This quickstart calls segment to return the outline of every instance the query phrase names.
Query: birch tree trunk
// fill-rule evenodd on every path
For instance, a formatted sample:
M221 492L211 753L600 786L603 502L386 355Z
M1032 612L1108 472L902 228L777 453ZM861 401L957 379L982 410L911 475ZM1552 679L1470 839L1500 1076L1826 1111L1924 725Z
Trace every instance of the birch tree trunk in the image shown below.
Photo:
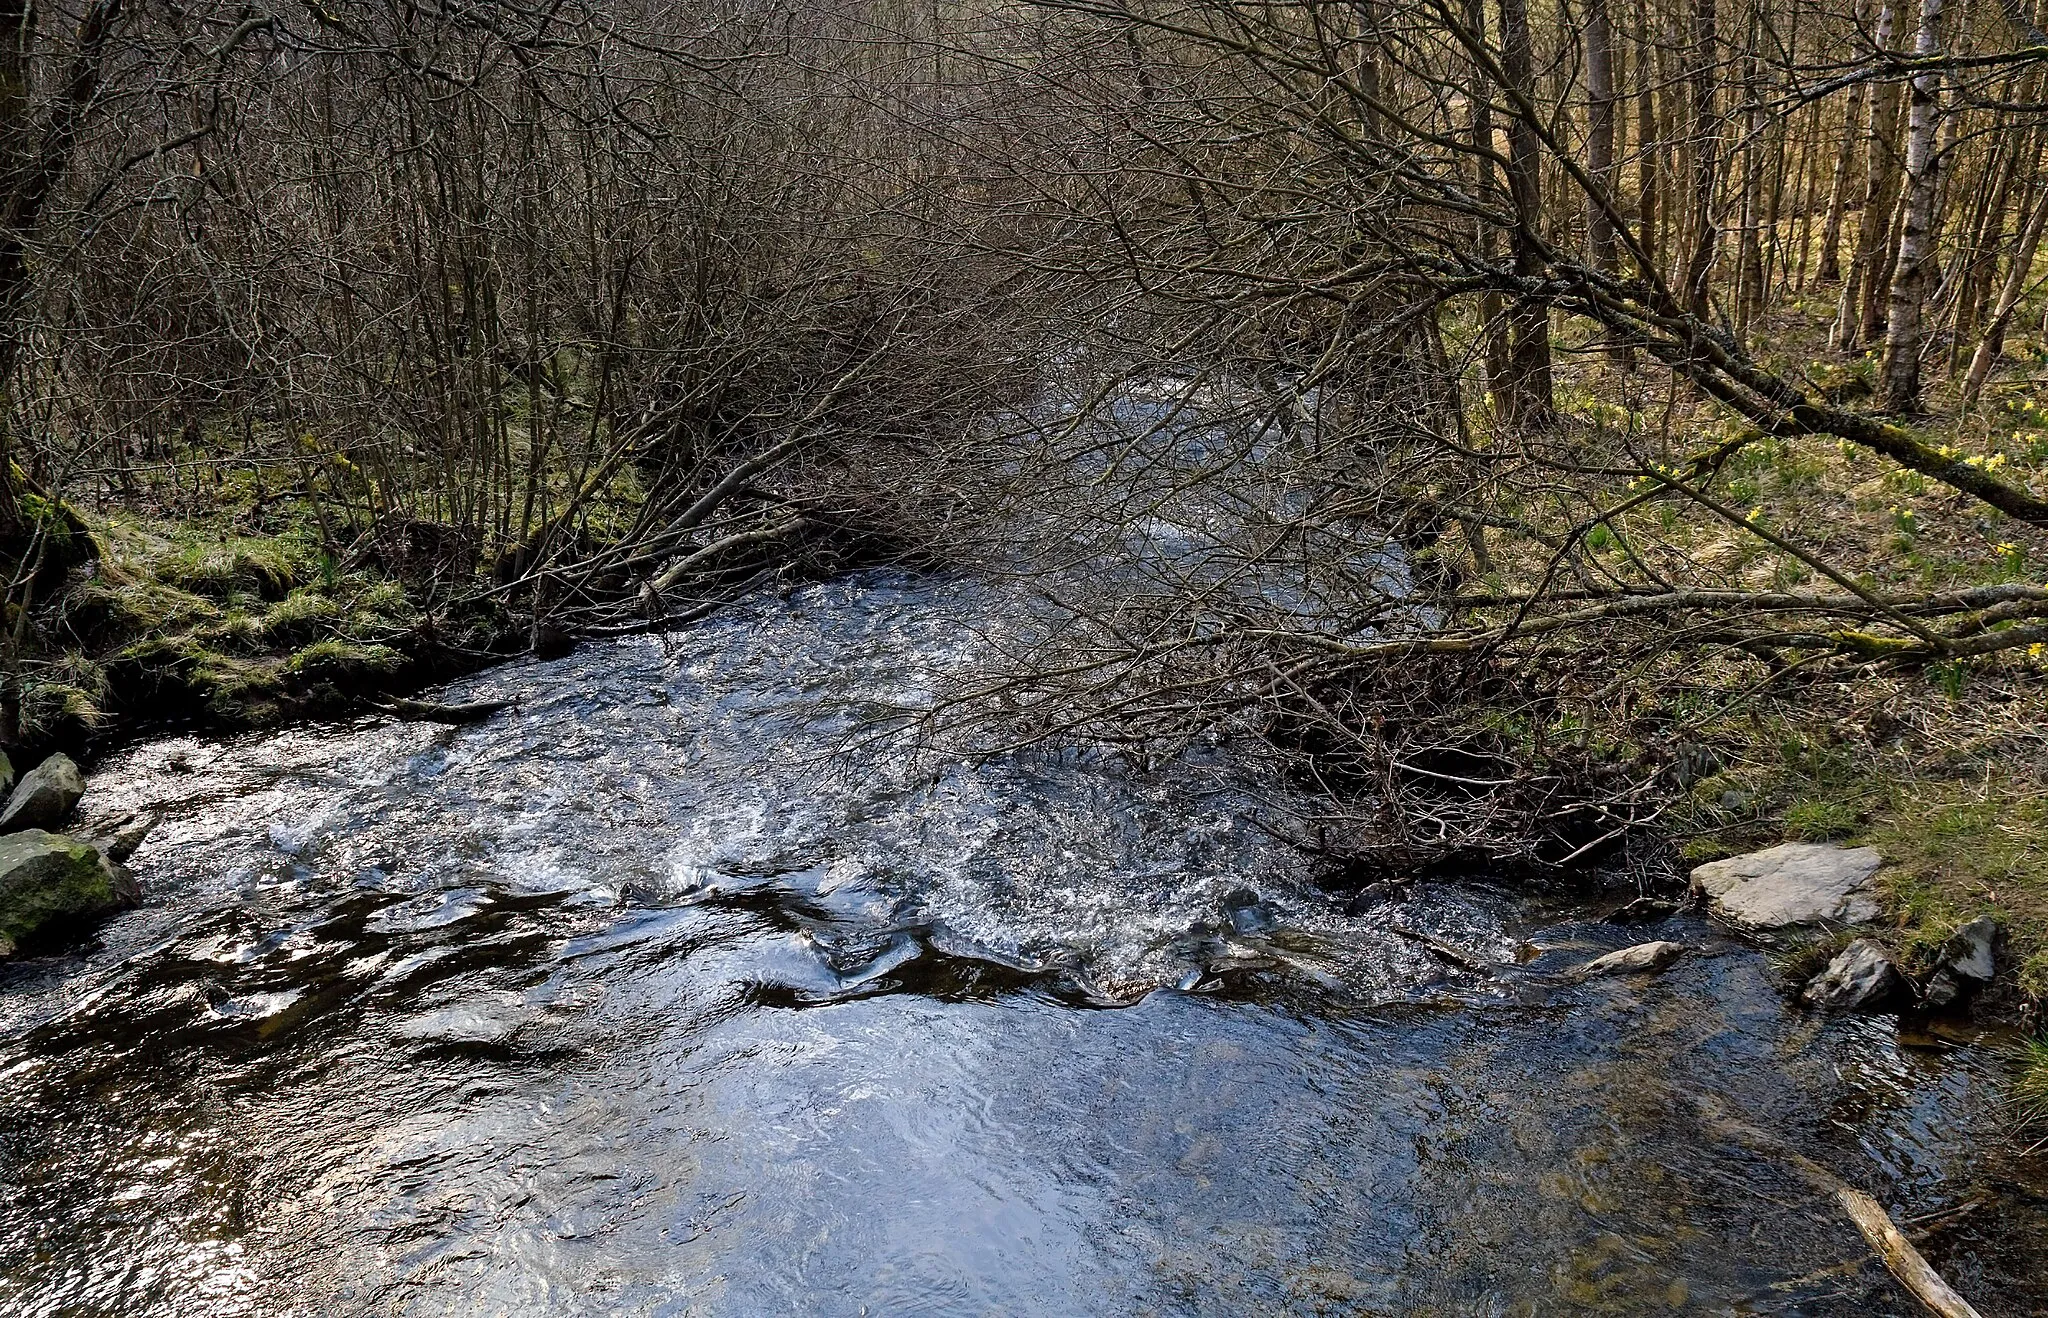
M1892 274L1882 373L1882 390L1887 406L1895 412L1914 413L1920 409L1922 316L1935 259L1933 244L1941 156L1936 142L1941 125L1941 72L1929 67L1912 78L1907 125L1903 214L1897 259ZM1930 65L1941 53L1940 27L1945 0L1922 0L1914 53L1917 60Z

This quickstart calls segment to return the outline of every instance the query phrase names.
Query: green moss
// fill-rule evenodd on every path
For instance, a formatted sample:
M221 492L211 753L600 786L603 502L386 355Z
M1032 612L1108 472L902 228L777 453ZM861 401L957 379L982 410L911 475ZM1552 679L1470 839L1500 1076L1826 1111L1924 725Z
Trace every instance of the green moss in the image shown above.
M17 943L60 921L92 915L118 903L115 877L94 847L35 829L0 837L0 938Z
M261 631L266 636L286 644L302 644L328 630L341 615L341 607L331 598L315 589L300 589L292 592L266 612L261 622Z
M284 666L292 673L306 678L331 680L360 677L394 671L403 663L403 655L386 645L356 643L335 636L306 646L291 655Z

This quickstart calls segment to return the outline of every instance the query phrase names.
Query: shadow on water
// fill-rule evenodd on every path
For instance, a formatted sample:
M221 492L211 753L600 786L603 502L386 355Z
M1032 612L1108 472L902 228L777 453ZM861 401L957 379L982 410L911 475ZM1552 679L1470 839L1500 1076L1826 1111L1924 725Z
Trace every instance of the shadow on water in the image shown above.
M1888 1019L1815 1019L1787 1009L1761 956L1682 916L1645 932L1592 923L1481 885L1425 885L1397 918L1490 966L1476 973L1388 931L1392 907L1347 913L1245 817L1266 807L1265 787L1218 761L1140 774L1085 755L937 764L888 739L848 742L868 711L918 704L999 612L976 587L872 576L754 601L663 647L634 640L472 679L456 696L520 693L520 709L458 732L384 723L135 748L96 777L88 813L164 812L136 864L152 895L85 950L0 971L0 1306L16 1314L582 1314L1909 1313L1910 1308L1830 1201L1783 1162L1703 1128L1694 1100L1705 1094L1928 1227L1927 1252L1989 1314L2048 1305L2043 1187L1994 1159L2000 1060L1989 1044L1903 1049ZM1655 935L1696 949L1656 981L1579 983L1560 972L1603 950Z

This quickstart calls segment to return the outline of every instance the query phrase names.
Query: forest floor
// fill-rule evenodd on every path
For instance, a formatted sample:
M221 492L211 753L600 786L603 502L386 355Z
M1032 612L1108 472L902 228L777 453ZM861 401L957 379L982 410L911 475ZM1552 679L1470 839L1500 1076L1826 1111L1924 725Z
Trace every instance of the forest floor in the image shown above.
M1924 963L1959 924L1988 913L2006 926L2025 999L2048 1001L2048 658L2039 644L1986 659L1905 669L1873 664L1813 681L1795 673L1747 695L1757 669L1725 685L1725 706L1679 721L1690 744L1704 748L1705 770L1665 818L1690 863L1795 839L1872 846L1889 861L1882 874L1899 952ZM2048 529L2025 526L1847 442L1756 438L1724 470L1721 491L1758 521L1843 568L1868 590L1905 593L2041 580L2048 567ZM1929 414L1911 423L1922 439L2040 490L2048 488L2048 336L2014 326L2001 368L1974 408L1956 409L1944 361L1929 361ZM1869 396L1877 379L1877 353L1839 353L1826 346L1835 290L1822 286L1809 301L1795 300L1753 331L1752 347L1764 365L1850 400ZM1745 586L1770 589L1827 584L1753 537L1692 527L1668 527L1685 555ZM1624 384L1592 353L1574 383L1580 414L1597 420ZM1702 419L1707 439L1725 438Z

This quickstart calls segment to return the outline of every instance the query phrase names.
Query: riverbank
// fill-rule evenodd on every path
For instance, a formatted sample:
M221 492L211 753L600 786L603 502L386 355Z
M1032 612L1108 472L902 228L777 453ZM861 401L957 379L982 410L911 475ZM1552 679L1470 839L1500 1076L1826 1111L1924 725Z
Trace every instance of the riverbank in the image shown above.
M313 504L228 491L210 517L172 521L118 512L81 515L95 548L44 603L24 709L23 762L57 746L103 754L149 732L184 728L233 733L364 711L375 702L535 651L558 653L574 639L567 630L535 628L530 603L439 547L430 527L383 535L341 555ZM1675 763L1643 810L1686 865L1794 839L1868 845L1883 853L1884 937L1908 971L1924 975L1957 927L1989 915L2009 931L1999 984L1979 1008L1996 1018L2031 1026L2048 991L2048 789L2034 744L2040 679L2027 655L1971 669L1867 670L1855 680L1768 691L1717 719L1696 719L1678 748L1642 747L1642 759ZM811 553L794 537L714 566L676 610L716 601L767 563L788 575L830 575L849 556ZM1857 505L1827 495L1840 481L1761 481L1753 495L1779 517L1853 516ZM627 606L629 626L661 622Z
M516 561L485 563L445 527L383 522L341 540L317 503L288 495L267 497L245 485L226 488L205 516L150 516L126 510L64 511L75 530L46 560L30 610L10 605L19 672L14 752L30 762L53 750L100 756L141 736L186 729L226 734L346 715L521 655L562 653L581 635L615 635L709 609L767 569L792 577L832 573L872 547L829 519L785 515L771 520L773 535L746 529L710 544L655 556L632 572L570 570L557 577L523 577ZM679 558L688 562L653 589L660 567Z
M344 563L327 547L311 509L285 500L228 502L211 519L172 521L118 513L86 516L97 553L70 574L48 609L47 649L30 657L20 758L32 762L50 748L104 752L146 733L180 727L231 733L338 715L530 652L533 628L486 579L452 579L429 564L366 553ZM1939 674L1870 675L1856 690L1834 686L1801 703L1771 700L1699 730L1683 752L1696 767L1670 795L1667 834L1689 864L1793 839L1870 845L1885 855L1886 922L1908 964L1924 964L1959 925L1988 914L2011 930L2011 1011L2023 1015L2048 994L2048 779L2031 748L2037 680L2030 674Z

